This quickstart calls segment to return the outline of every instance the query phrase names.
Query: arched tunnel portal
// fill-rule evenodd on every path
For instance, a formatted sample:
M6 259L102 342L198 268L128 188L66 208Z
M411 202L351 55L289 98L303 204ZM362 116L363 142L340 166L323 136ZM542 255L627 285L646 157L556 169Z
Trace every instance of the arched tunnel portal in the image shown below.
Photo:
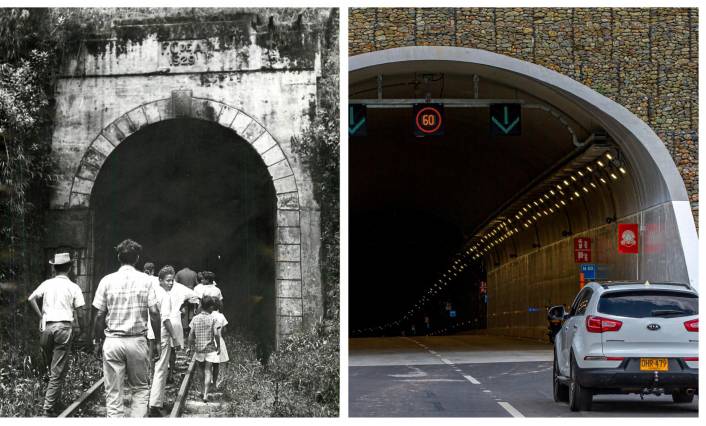
M381 51L350 57L349 102L367 106L367 135L350 138L350 335L394 335L425 327L425 317L431 318L432 329L485 327L508 335L542 338L546 330L545 306L571 302L580 287L582 266L589 264L599 280L678 281L697 285L697 240L694 222L683 181L665 147L648 126L623 107L567 77L537 65L480 50L448 47L409 47ZM413 131L412 105L427 101L444 104L444 132L441 136L419 137ZM512 103L521 105L521 135L490 134L490 105ZM618 251L620 225L637 225L637 254L623 254ZM588 241L591 257L577 255L576 246Z

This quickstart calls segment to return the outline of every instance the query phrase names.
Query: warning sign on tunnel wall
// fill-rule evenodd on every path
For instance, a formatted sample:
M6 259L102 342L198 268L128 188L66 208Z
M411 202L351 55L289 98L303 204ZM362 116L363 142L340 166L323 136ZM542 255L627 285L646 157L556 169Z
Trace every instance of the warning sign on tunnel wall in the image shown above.
M591 263L591 239L584 237L579 237L574 239L574 253L575 263Z
M639 251L638 237L639 238L638 224L618 224L618 252L622 254L637 254Z

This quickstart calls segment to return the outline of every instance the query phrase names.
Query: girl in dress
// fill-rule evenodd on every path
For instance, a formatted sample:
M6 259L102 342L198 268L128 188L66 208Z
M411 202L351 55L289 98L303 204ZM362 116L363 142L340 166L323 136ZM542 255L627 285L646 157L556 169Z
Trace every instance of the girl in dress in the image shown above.
M218 365L221 347L220 328L216 328L215 318L210 315L216 308L216 299L207 296L202 299L202 311L192 319L190 326L189 343L194 349L194 358L197 363L198 368L203 372L204 377L203 402L208 402L209 388L212 382L212 364Z
M215 321L215 327L219 330L218 334L220 335L220 351L218 363L213 363L213 383L218 390L220 384L218 383L219 367L220 364L229 361L229 358L225 342L222 335L228 322L224 315L220 312L223 310L223 304L221 299L215 299L217 309L211 312L211 316L213 316Z

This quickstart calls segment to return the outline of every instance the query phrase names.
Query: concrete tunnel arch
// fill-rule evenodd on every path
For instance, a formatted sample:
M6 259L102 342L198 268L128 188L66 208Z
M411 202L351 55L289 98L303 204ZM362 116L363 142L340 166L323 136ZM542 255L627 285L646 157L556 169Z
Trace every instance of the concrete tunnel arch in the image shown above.
M624 107L590 88L566 76L539 65L487 51L469 48L437 46L410 46L372 52L349 57L349 84L352 85L380 74L394 74L402 71L441 72L494 75L494 79L501 78L549 104L564 103L569 112L588 116L614 140L633 167L635 198L634 213L645 211L663 205L670 213L678 234L678 249L682 254L688 280L693 287L698 287L698 237L685 185L671 157L661 140L647 124Z
M235 138L244 141L256 155L269 175L275 195L274 230L274 252L271 257L274 265L275 324L274 343L278 345L284 330L301 327L304 301L302 295L303 278L301 260L301 236L299 190L295 174L287 157L280 144L264 126L245 112L221 102L209 99L192 97L191 91L174 91L170 97L142 104L122 115L103 128L88 146L75 171L68 200L69 208L91 208L91 196L102 167L122 142L135 133L151 125L175 119L192 119L208 122L233 132ZM89 241L89 258L93 258L94 242ZM94 266L89 262L89 276L93 275ZM93 277L91 288L97 286L97 277ZM299 287L300 292L294 291L293 286Z

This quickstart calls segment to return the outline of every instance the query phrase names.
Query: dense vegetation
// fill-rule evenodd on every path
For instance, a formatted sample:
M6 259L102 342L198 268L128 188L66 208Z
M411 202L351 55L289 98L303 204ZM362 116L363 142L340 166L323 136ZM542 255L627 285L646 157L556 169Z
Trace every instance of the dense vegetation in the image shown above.
M35 416L41 412L46 374L39 350L36 322L26 303L21 303L27 291L42 278L43 267L36 267L41 263L44 214L47 210L53 166L50 160L54 85L63 56L85 40L109 28L110 17L99 9L39 9L1 8L0 16L0 416ZM339 407L339 136L338 11L334 8L326 25L323 72L319 87L318 105L310 127L300 140L292 141L312 175L316 200L321 207L322 239L321 250L325 316L316 327L285 340L267 362L258 361L246 340L232 342L235 348L244 348L228 370L227 391L233 401L230 414L238 416L337 416ZM101 375L100 363L89 354L77 351L65 384L63 402L67 404ZM136 9L136 16L141 18L150 10ZM285 9L291 15L296 9Z

